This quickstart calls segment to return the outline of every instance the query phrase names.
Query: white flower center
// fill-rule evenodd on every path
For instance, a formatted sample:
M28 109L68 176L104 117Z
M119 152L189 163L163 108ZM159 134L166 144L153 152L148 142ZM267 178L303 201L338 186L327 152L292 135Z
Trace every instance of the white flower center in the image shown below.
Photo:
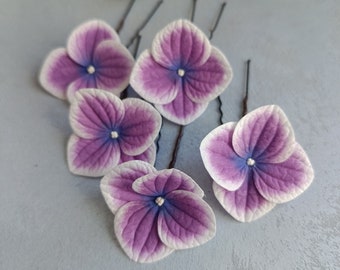
M185 70L180 68L177 70L177 74L181 77L183 77L185 74Z
M95 73L96 70L95 70L94 66L90 65L87 67L87 71L90 75L91 74Z
M155 200L155 202L158 206L162 206L164 203L165 199L162 197L157 197Z
M111 138L116 139L120 136L119 135L117 131L112 131L111 134Z
M250 166L254 166L256 162L255 161L254 159L250 158L248 158L247 161L247 165Z

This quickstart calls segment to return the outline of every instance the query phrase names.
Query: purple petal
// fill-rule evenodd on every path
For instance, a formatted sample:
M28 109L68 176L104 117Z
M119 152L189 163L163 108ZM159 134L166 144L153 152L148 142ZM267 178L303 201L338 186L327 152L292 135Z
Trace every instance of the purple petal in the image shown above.
M67 45L67 50L70 57L75 61L85 67L86 67L92 63L94 51L97 46L101 41L106 40L111 40L119 42L119 38L115 30L111 28L108 24L103 21L99 20L91 20L80 25L72 32L68 40Z
M295 139L292 127L283 111L277 105L267 105L259 108L249 113L240 120L237 125L234 132L232 144L235 151L238 155L244 158L251 158L256 162L262 162L279 163L286 160L291 155L294 150Z
M90 89L97 88L96 78L93 76L89 74L82 74L79 78L74 81L68 86L66 94L67 94L67 100L71 103L74 101L76 92L77 92L82 89Z
M227 87L231 81L233 75L231 67L228 61L225 57L221 51L212 46L211 55L207 61L201 66L196 67L192 70L187 72L186 73L184 81L184 88L185 92L190 99L195 102L200 103L205 103L210 101L214 99L222 93Z
M45 90L58 98L62 99L66 99L66 91L69 84L81 76L81 69L83 68L73 61L67 54L66 49L60 48L52 51L47 57L43 64L40 74L39 79L40 83Z
M181 190L177 190L170 193L166 196L165 201L160 210L158 220L158 228L159 236L164 244L175 249L184 249L194 247L203 244L215 236L216 226L216 222L214 214L209 205L198 196L193 193Z
M104 198L107 204L111 211L115 214L118 209L125 204L131 201L144 201L146 197L135 192L132 188L132 183L137 179L145 175L156 171L156 169L149 164L145 162L139 161L131 161L119 165L115 167L107 174L103 177L100 183L100 188Z
M232 146L232 138L236 123L232 122L229 122L214 129L202 140L200 148L202 159L206 169L215 182L219 185L228 190L233 191L239 188L245 180L248 170L245 159L240 158L235 152Z
M145 263L157 261L167 256L174 251L170 248L163 244L158 235L157 228L157 208L153 205L147 205L147 203L135 202L129 202L120 208L115 216L114 223L114 227L117 238L122 248L128 256L128 257L137 262Z
M255 220L261 217L271 210L276 204L268 201L264 198L261 195L257 190L254 184L251 174L249 174L248 178L237 191L229 191L218 185L217 183L213 182L213 190L216 197L219 202L223 207L232 217L241 222L250 222Z
M157 63L153 58L148 50L145 50L139 57L132 71L130 83L134 90L142 97L146 100L152 103L161 104L165 104L170 102L175 99L177 94L182 88L181 82L175 72L164 67Z
M121 132L120 146L123 152L128 155L138 155L142 153L148 149L154 141L158 134L161 126L161 117L159 113L149 104L139 99L135 98L128 98L123 100L123 104L125 109L125 115L123 120L120 126Z
M96 48L94 54L94 64L95 70L93 74L96 78L97 88L107 90L117 95L121 92L128 86L130 74L134 63L134 59L128 50L119 42L108 40L100 43Z
M171 102L165 105L161 105L155 104L156 109L166 118L174 123L182 125L186 125L192 122L196 119L207 109L208 103L195 103L188 98L184 92L179 91L177 97Z
M122 152L121 155L120 163L123 163L129 161L135 160L139 160L144 161L152 165L155 163L156 157L156 145L153 143L148 149L141 154L134 156L127 155Z
M106 91L94 89L84 89L76 93L75 99L70 108L70 123L75 133L79 136L88 139L101 137L105 139L111 139L111 132L118 130L120 123L124 116L124 106L120 99L114 95Z
M137 192L144 195L153 196L164 196L170 192L177 190L183 190L191 192L196 194L200 197L204 197L204 192L196 183L193 179L184 173L176 169L167 169L158 171L144 176L138 179L133 183L132 188Z
M152 43L152 55L157 62L164 67L173 68L178 68L183 67L190 68L201 65L206 62L210 55L211 51L210 43L204 33L193 24L187 20L180 19L169 24L157 34Z
M314 175L312 167L307 155L300 145L296 144L295 152L284 162L275 164L258 164L254 171L254 178L256 187L263 197L270 201L277 203L281 203L289 201L295 198L306 190L312 182Z
M72 173L79 175L87 176L92 177L97 177L102 176L107 173L110 169L118 164L120 157L120 150L118 144L101 138L97 139L84 139L79 137L75 135L71 135L68 143L67 150L67 156L69 168Z

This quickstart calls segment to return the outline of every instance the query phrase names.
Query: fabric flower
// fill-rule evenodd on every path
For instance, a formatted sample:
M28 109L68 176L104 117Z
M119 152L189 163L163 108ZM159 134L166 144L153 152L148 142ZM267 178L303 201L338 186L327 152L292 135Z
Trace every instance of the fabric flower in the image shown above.
M211 208L202 198L204 194L201 188L187 175L176 169L169 169L158 171L148 163L141 161L130 161L117 166L101 180L100 187L105 200L111 211L115 214L114 223L114 230L121 247L132 260L139 262L154 262L167 256L176 249L184 249L194 247L205 243L215 235L216 225L215 217Z
M141 159L153 163L156 155L155 150L154 141L157 136L161 126L161 116L151 105L139 99L133 98L127 98L122 101L116 96L106 91L95 89L82 89L76 93L74 101L71 105L70 110L70 123L74 133L69 139L67 152L70 171L75 174L95 177L102 176L113 167L122 162L134 159Z
M291 124L282 110L275 105L261 107L247 114L237 123L227 123L218 127L209 133L203 140L200 147L202 159L207 170L213 179L213 189L216 197L225 210L236 219L243 222L250 222L262 216L268 212L277 204L292 200L306 190L313 180L314 174L310 161L301 146L296 142Z
M104 22L100 20L91 20L77 27L71 34L68 40L66 48L59 48L52 51L47 57L42 67L40 75L40 82L43 88L50 93L58 98L72 100L76 91L83 88L97 88L109 91L117 95L125 89L129 83L129 78L134 62L133 58L129 51L121 44L118 36L114 29Z
M221 51L211 45L205 34L193 24L187 20L180 19L171 23L158 33L153 41L151 50L146 50L140 55L132 72L130 84L138 94L146 100L154 104L161 114L166 118L178 124L185 125L193 121L203 113L207 107L209 102L221 94L229 84L233 76L231 67L227 60Z

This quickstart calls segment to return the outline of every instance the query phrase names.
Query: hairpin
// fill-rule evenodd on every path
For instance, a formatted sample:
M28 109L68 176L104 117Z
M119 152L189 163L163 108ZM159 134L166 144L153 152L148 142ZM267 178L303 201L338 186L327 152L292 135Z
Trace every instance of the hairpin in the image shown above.
M121 43L118 35L109 25L100 20L93 20L84 23L77 27L71 34L68 39L66 48L59 48L52 51L47 57L42 67L39 79L44 89L53 95L61 99L73 100L76 91L85 88L94 88L106 90L118 95L125 89L129 82L129 78L134 61L129 51Z
M76 174L95 177L102 176L115 166L123 162L130 160L139 159L147 161L153 164L155 160L155 150L154 141L161 127L161 118L158 112L149 104L139 99L133 98L129 98L121 100L110 92L97 89L82 89L77 92L70 108L70 123L74 133L69 140L67 150L68 162L70 171Z
M243 114L246 114L237 122L229 122L218 127L210 132L203 140L200 147L201 155L205 166L213 180L213 190L217 199L226 211L237 220L244 222L249 222L261 217L272 209L276 204L286 202L295 198L308 188L314 177L312 166L303 148L296 141L292 127L288 119L280 107L276 105L270 105L264 106L247 113L247 107L249 72L250 59L247 63L247 83Z

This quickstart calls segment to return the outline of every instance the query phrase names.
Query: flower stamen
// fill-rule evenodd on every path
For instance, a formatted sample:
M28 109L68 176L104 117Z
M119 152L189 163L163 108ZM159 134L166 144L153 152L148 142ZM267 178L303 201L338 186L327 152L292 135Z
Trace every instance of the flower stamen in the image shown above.
M87 67L87 72L90 74L96 73L94 72L96 71L94 66L90 65Z
M164 198L159 196L159 198L158 196L155 200L155 202L158 206L162 206L164 203L165 199Z
M247 161L247 165L252 167L253 166L254 166L256 162L255 161L254 159L250 158L248 158Z
M120 136L119 135L117 131L112 131L111 133L111 137L112 139L116 139Z
M185 70L181 68L180 67L177 71L177 74L181 77L183 77L185 74Z

